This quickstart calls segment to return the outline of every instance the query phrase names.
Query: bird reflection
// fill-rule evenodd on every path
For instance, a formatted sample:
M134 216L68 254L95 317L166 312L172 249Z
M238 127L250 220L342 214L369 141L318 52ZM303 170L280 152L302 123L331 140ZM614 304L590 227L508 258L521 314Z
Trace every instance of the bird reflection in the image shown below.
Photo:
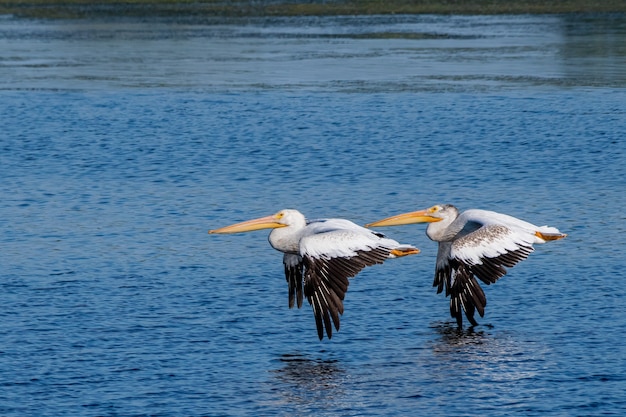
M277 380L287 385L288 389L281 387L279 390L285 401L298 405L314 404L316 408L326 408L335 407L344 395L343 383L347 374L336 360L310 359L300 354L283 354L279 359L283 366L279 369L273 371Z
M454 325L450 322L445 322L431 326L440 336L440 341L435 345L447 350L451 347L454 348L484 344L488 337L488 333L483 330L478 330L474 327L464 328L460 328Z
M485 383L491 381L513 381L535 377L545 360L543 349L533 341L528 339L522 340L518 336L504 332L494 332L490 326L485 330L477 330L476 328L460 329L452 323L446 323L432 326L438 335L432 342L433 361L431 365L437 370L434 375L455 375L465 378L471 377L476 386L483 386L488 389Z

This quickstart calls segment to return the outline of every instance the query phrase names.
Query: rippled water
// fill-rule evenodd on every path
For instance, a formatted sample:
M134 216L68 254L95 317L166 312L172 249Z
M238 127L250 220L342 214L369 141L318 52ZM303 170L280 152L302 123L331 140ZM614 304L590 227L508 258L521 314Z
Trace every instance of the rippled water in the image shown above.
M226 22L43 22L0 19L0 188L1 321L0 326L0 413L5 416L356 415L621 415L626 407L626 349L624 345L624 267L626 187L624 16L420 17L397 16ZM537 224L554 225L570 236L543 246L496 284L485 288L489 304L479 327L458 332L448 316L448 301L431 288L436 248L419 225L384 229L392 238L421 247L422 254L369 268L350 283L341 330L330 340L318 341L310 307L289 311L280 255L268 246L266 232L210 237L206 230L293 206L311 217L344 217L360 223L442 202L506 212Z
M459 90L495 89L524 86L600 86L623 87L626 83L626 19L619 15L514 16L403 16L248 19L227 21L153 20L138 22L127 20L48 22L15 20L10 18L0 19L0 89L105 89L127 87L164 87L228 91L275 88L296 90L364 91Z

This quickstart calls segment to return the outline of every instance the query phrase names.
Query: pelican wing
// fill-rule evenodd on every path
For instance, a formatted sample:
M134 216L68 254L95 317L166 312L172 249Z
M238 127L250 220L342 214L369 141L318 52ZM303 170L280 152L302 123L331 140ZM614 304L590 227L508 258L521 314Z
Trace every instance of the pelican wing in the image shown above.
M535 232L538 228L531 224L507 215L481 210L469 210L461 214L457 220L464 223L465 227L457 235L451 244L449 258L453 259L469 268L470 272L488 285L495 282L507 273L505 267L512 267L525 258L533 251L533 243L538 242Z
M482 281L488 285L495 282L507 273L505 267L512 267L525 258L533 251L533 236L515 230L503 225L485 225L479 229L454 241L451 246L450 257L465 265Z
M328 338L332 338L332 324L338 331L340 326L340 315L344 312L343 302L349 283L348 278L354 277L365 267L380 263L389 258L392 249L400 244L396 241L382 237L378 234L346 220L336 219L331 219L309 224L307 233L300 241L300 252L305 262L304 293L313 309L319 338L323 338L325 328Z
M445 297L450 296L450 315L456 319L459 326L462 326L462 315L464 310L468 319L473 326L478 324L473 317L476 309L483 315L486 304L486 299L485 294L467 265L450 256L452 242L440 242L437 257L435 278L432 286L437 287L437 293L441 293L445 287Z
M459 216L458 221L463 223L462 229L451 242L440 242L434 285L439 293L446 287L446 295L450 295L450 313L461 324L463 310L470 323L476 325L473 315L476 310L483 317L486 304L486 297L476 278L488 285L495 282L507 273L506 267L512 267L529 256L534 251L532 244L539 241L534 233L538 228L531 224L503 214L481 210L468 210Z
M289 304L289 308L293 308L297 300L297 307L301 308L303 300L303 281L304 263L302 257L297 254L285 253L283 259L286 280L288 284Z

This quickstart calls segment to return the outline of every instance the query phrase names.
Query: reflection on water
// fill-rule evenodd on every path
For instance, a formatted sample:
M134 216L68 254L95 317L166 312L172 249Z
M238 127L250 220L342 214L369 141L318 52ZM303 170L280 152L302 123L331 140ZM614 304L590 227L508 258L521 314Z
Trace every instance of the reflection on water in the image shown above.
M620 87L626 84L626 16L618 15L486 16L363 16L267 18L179 22L165 19L147 22L122 20L37 22L12 18L0 19L0 89L82 89L164 87L221 90L312 89L355 91L480 90L507 87L547 86L551 87L574 86Z
M310 407L316 409L337 408L336 403L345 397L343 383L347 373L335 360L310 359L300 353L282 355L278 360L284 365L276 370L272 371L277 381L286 385L287 389L279 389L283 401L292 406L297 406L299 410L304 410Z
M477 330L473 328L460 330L450 323L435 326L439 339L434 341L432 345L433 356L442 372L447 373L469 372L473 374L478 385L483 385L495 382L509 382L530 379L537 377L545 359L544 350L534 342L529 340L518 340L510 334L493 332L489 329L485 330Z
M487 336L486 332L483 330L477 330L476 327L466 327L460 328L452 323L450 322L445 322L431 327L441 336L441 342L440 346L444 347L458 347L478 344L482 344ZM481 325L480 327L486 327L490 328L492 326L486 325Z
M563 46L560 50L559 59L563 66L563 70L568 79L585 81L589 85L611 85L622 86L626 85L626 18L622 15L601 14L587 16L565 15L561 17L561 31L563 35Z

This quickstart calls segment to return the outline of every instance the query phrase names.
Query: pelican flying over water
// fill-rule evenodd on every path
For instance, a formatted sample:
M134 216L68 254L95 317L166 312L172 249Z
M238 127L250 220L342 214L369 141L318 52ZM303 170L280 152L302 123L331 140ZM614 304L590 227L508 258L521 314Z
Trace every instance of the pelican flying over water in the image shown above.
M431 240L438 242L438 250L435 275L433 284L439 294L445 286L446 296L450 296L450 314L456 319L458 326L462 326L462 309L471 325L477 325L474 315L476 309L482 318L486 304L486 297L476 278L488 285L495 282L507 273L506 267L512 267L529 256L534 250L532 244L561 239L567 236L554 227L544 226L537 226L511 216L491 211L472 209L460 213L454 205L434 205L427 209L394 216L368 224L367 227L390 226L429 222L426 233Z
M265 229L273 229L269 235L270 245L275 249L284 253L283 260L289 295L289 309L297 302L298 309L302 306L303 293L313 309L319 338L323 339L325 327L328 338L332 338L332 329L331 320L338 331L340 326L339 316L344 312L343 302L349 283L348 278L356 276L363 268L376 264L381 264L387 259L420 253L418 249L410 245L402 244L381 234L357 225L345 219L326 219L307 221L304 215L297 210L285 209L273 215L247 221L209 231L210 234L222 234L244 232Z

